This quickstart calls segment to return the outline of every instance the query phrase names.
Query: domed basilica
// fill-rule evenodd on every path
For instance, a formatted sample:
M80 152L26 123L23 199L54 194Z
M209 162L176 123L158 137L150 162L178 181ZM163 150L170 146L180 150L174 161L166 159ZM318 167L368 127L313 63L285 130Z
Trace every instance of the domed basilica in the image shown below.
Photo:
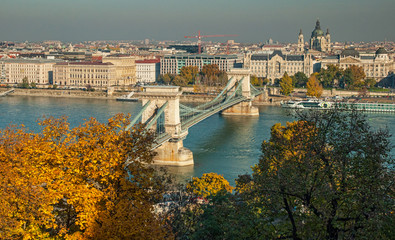
M322 52L326 52L327 53L331 51L331 42L329 30L328 28L326 34L321 30L320 21L318 20L317 19L315 28L312 33L311 36L309 45L309 49ZM299 34L298 41L298 52L302 53L303 51L304 53L304 39L303 34L301 29Z

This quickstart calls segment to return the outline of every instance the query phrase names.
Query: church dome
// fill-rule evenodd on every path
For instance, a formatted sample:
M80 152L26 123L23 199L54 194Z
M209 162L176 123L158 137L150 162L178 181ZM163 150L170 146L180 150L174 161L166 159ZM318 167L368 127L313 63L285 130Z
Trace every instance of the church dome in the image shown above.
M388 54L388 52L384 49L386 48L380 47L376 52L375 54L377 55L382 54Z
M353 48L351 48L343 50L341 54L339 54L343 57L351 56L354 57L359 57L359 52L357 51Z
M319 20L317 20L315 28L312 33L311 37L314 38L312 37L324 36L324 32L321 29Z

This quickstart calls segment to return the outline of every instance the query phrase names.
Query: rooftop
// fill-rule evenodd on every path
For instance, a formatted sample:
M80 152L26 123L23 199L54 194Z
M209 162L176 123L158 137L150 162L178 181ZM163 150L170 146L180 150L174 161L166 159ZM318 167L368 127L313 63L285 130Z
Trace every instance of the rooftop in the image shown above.
M144 60L137 60L135 61L136 65L138 63L159 63L160 61L160 59L148 59Z
M100 62L63 62L56 64L59 65L113 65L113 64L108 62L104 63Z
M17 63L58 63L63 62L63 60L53 59L1 59L2 62Z

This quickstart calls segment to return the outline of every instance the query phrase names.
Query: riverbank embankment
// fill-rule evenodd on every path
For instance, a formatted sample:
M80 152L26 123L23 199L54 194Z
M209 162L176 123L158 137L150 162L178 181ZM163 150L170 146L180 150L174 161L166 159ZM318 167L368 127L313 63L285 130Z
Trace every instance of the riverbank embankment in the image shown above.
M82 98L105 99L115 99L128 94L129 92L114 91L110 94L105 91L92 91L61 89L25 89L15 88L15 91L10 95L21 96L29 96L52 97ZM280 105L280 102L288 100L292 98L305 97L305 89L295 89L292 97L287 97L280 94L279 93L278 89L268 87L266 95L265 93L257 97L253 101L253 105ZM212 92L196 94L188 91L190 89L183 89L184 93L180 98L180 102L192 102L199 103L208 102L215 98L217 93ZM357 91L336 91L332 90L331 92L327 91L324 96L333 96L335 95L344 97L351 96L357 96L361 93ZM376 101L381 101L379 98L383 99L388 98L395 99L395 93L370 93L368 97L371 102L372 98ZM138 89L134 89L135 93L133 97L140 98L142 92ZM10 89L6 88L0 88L0 92L4 92Z

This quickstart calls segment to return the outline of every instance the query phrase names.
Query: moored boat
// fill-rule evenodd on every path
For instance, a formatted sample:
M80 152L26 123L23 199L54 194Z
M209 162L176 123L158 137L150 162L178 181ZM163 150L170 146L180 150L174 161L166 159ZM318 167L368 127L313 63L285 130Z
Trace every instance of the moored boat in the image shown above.
M333 103L316 99L311 99L307 100L297 101L290 100L285 102L281 102L281 106L284 108L303 109L327 109L332 107Z
M129 93L128 95L124 95L118 98L115 99L118 101L124 101L137 102L138 100L138 98L132 98L132 97L134 94L134 92Z
M280 103L283 108L300 109L315 109L319 110L335 108L336 107L343 110L353 110L371 112L395 112L395 103L371 103L349 102L338 102L326 101L314 99L309 100L295 101L292 100Z

